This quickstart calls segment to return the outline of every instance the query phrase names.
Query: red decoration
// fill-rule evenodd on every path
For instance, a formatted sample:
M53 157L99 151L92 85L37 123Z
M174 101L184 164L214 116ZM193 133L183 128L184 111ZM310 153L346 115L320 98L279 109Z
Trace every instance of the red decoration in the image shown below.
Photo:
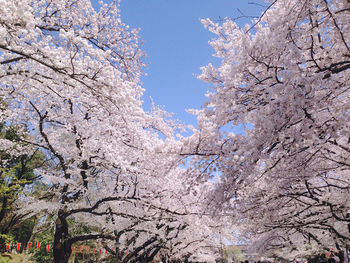
M8 243L6 247L6 250L9 251L10 249L10 247L11 243Z
M37 244L37 249L39 249L41 244L39 241Z
M31 248L31 242L28 242L28 250L32 249Z
M102 254L102 249L100 249L100 254Z
M81 253L83 250L83 246L81 244L80 249Z
M74 253L75 247L72 247L72 253Z
M46 248L46 249L48 253L50 249L50 245L47 245Z
M20 251L21 243L17 243L17 251L19 252Z

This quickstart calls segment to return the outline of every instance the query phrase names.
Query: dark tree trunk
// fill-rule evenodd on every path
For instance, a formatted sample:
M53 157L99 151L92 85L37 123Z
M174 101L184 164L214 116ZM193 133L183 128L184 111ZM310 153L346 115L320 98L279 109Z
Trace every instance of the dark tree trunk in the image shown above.
M344 253L341 249L337 254L337 255L339 258L339 262L343 263L344 261L345 263Z
M58 213L58 218L56 222L56 227L55 231L53 248L54 262L57 263L68 263L69 258L72 252L71 245L68 241L67 243L68 235L68 224L66 219L65 214L61 209Z
M5 196L3 197L2 198L2 202L1 200L2 206L0 212L0 221L1 223L4 218L6 213L7 203L8 205L8 200Z

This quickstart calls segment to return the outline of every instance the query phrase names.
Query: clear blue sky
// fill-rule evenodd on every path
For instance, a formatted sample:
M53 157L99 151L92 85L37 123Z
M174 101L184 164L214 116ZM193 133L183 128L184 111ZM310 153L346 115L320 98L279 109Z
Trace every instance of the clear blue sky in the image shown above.
M149 109L150 101L149 97L153 98L156 105L164 105L166 111L176 113L174 117L188 124L196 125L195 117L189 114L185 110L191 108L200 108L206 99L204 95L208 88L208 84L196 79L195 75L200 74L200 67L212 63L217 64L218 60L212 56L213 50L207 42L215 36L204 28L200 22L201 18L209 18L216 20L226 17L234 18L241 16L237 8L246 15L259 16L263 8L248 2L252 2L266 5L263 0L121 0L121 13L122 21L131 27L140 29L140 35L144 43L142 49L146 52L148 65L145 71L147 75L142 79L143 86L146 90L144 97L145 109ZM246 19L240 19L236 22L242 26L249 21Z

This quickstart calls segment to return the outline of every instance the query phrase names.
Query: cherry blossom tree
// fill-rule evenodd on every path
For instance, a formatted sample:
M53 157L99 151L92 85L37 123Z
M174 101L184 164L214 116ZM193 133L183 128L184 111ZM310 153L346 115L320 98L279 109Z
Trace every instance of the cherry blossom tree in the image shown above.
M153 197L147 196L143 196L138 203L130 203L124 204L124 209L116 208L112 208L112 211L133 211L126 217L119 213L113 213L108 221L110 226L106 227L110 232L110 238L105 238L104 242L104 246L113 254L115 258L124 262L149 262L156 258L161 258L163 262L167 262L189 260L205 262L214 262L218 252L217 244L219 243L219 231L227 226L221 217L214 217L205 210L207 189L211 186L208 184L203 186L202 194L193 195L192 193L186 193L185 185L184 173L183 169L178 169L179 174L171 173L152 182L157 185L152 192ZM115 206L120 206L120 203L114 203ZM147 192L151 187L147 187Z
M90 1L38 1L8 2L1 2L1 72L2 98L8 105L8 109L2 110L2 120L12 125L26 125L34 139L29 141L22 137L23 142L37 147L45 153L48 165L39 170L43 181L50 185L52 190L36 201L27 197L23 211L35 213L43 210L56 215L54 246L54 254L55 262L68 262L72 242L99 237L91 235L70 238L67 218L76 214L88 213L107 217L111 208L105 204L113 201L128 202L137 202L139 198L136 191L137 178L141 173L146 177L145 163L150 147L149 142L157 143L157 135L148 124L152 119L142 111L141 100L142 90L138 84L142 64L141 59L142 53L138 50L137 33L121 23L117 4L103 5L97 13L92 7ZM151 163L148 167L149 173L155 169Z
M0 122L21 127L30 135L18 137L19 142L43 153L43 164L36 173L49 190L39 196L30 194L30 190L20 199L21 213L28 216L45 213L55 220L51 223L55 228L53 250L54 262L68 262L74 243L89 240L97 240L118 258L126 262L150 261L159 251L167 259L198 257L201 248L213 246L217 239L216 226L208 216L204 216L206 191L199 190L200 184L193 185L185 180L188 170L178 167L190 142L182 138L177 139L173 136L183 127L169 120L167 113L155 107L149 114L143 111L141 98L143 91L138 80L142 72L142 53L139 48L137 32L121 22L116 0L109 5L101 3L100 8L97 12L88 0L26 0L22 1L0 1L0 71L1 99L8 106L1 108ZM73 234L74 223L87 226L91 231L80 234ZM203 261L212 261L216 251L212 249Z
M210 64L202 69L200 79L213 83L213 91L207 94L209 99L203 110L194 112L198 115L199 127L202 131L201 140L197 139L194 152L204 179L212 175L215 168L219 170L218 187L213 198L221 208L236 211L237 220L253 240L261 240L260 244L266 245L264 249L274 246L305 248L309 246L326 248L335 247L338 251L345 250L349 241L349 162L349 102L350 36L349 19L350 2L345 0L334 1L314 0L300 1L277 0L269 2L269 6L258 19L243 28L238 27L236 23L228 18L221 25L208 19L202 22L217 38L211 42L217 57L222 58L221 66L215 67ZM245 127L243 134L235 134L232 130L238 125Z

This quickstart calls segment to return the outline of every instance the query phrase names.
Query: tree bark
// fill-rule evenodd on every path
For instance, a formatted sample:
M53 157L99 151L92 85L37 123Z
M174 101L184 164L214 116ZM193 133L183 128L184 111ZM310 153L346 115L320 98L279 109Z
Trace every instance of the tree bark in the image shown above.
M54 259L54 263L68 263L69 258L72 252L71 246L71 242L67 242L68 236L68 224L64 211L60 210L58 213L58 218L56 222L56 226L54 238L53 251Z

